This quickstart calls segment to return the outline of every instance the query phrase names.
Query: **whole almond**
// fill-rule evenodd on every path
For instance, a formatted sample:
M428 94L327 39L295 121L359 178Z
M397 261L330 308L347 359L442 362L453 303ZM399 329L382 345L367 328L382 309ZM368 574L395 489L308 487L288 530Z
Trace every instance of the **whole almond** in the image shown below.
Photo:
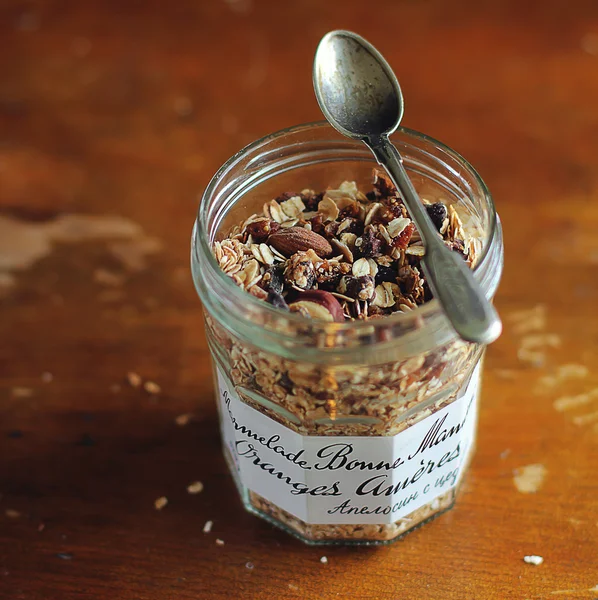
M300 293L296 301L289 306L290 310L294 312L305 312L312 318L329 321L341 322L345 320L343 309L335 296L328 292L321 290L312 290Z
M283 255L289 257L298 252L313 249L316 254L323 258L332 255L332 248L329 242L322 236L312 231L299 227L289 227L280 230L269 236L268 243Z

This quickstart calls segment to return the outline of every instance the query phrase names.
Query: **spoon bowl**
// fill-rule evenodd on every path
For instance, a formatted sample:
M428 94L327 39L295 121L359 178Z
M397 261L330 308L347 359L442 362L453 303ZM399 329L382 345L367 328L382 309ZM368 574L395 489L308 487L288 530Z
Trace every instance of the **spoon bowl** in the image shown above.
M353 139L363 140L392 134L399 126L404 111L403 98L398 81L389 65L374 47L351 32L343 31L333 31L323 37L316 51L313 74L314 86L318 102L327 120L342 134Z

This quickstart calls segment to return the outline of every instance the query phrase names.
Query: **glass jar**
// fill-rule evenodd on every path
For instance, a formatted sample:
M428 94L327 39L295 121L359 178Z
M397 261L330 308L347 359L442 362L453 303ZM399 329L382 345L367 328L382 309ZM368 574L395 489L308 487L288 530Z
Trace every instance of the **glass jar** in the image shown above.
M191 262L194 282L203 304L207 336L213 360L224 453L246 509L309 543L382 543L393 540L452 507L474 447L480 371L484 347L458 339L435 299L414 310L374 320L337 323L314 321L274 307L242 290L220 269L212 251L213 243L226 237L231 228L262 209L264 203L286 191L324 190L345 180L355 181L362 190L371 189L371 173L376 164L366 146L343 138L324 122L285 129L249 145L224 164L204 191L193 233ZM432 138L401 128L392 138L421 197L453 205L479 245L474 274L489 300L494 296L502 272L503 248L501 227L488 190L474 169L459 155Z

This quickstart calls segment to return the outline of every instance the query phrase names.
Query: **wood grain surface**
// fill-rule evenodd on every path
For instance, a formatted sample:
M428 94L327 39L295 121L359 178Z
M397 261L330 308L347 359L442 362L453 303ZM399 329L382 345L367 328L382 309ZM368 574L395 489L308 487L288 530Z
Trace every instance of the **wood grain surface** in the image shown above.
M595 0L345 1L206 0L0 1L0 265L0 598L14 600L112 599L116 600L350 598L366 599L598 598L598 4ZM396 70L406 96L405 124L445 141L474 163L494 194L505 232L506 267L497 302L507 329L487 353L477 452L455 509L391 546L377 548L309 547L243 511L220 453L218 426L200 305L192 286L188 266L190 233L200 192L221 163L249 141L281 127L321 118L311 89L311 61L319 37L335 27L355 30L376 44ZM127 384L128 371L162 387L157 395ZM188 494L186 486L199 479L206 488L199 495ZM525 555L541 555L545 562L537 567L523 561ZM162 495L169 503L159 512L153 502ZM206 520L214 521L211 534L201 532ZM176 418L191 413L188 424L177 424Z

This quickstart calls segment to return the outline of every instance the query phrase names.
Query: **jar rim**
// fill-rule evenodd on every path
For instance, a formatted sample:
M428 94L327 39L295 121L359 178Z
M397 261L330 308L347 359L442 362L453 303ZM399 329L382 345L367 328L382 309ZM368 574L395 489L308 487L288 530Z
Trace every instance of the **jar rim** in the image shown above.
M201 196L194 229L194 246L197 252L201 249L202 258L207 261L209 267L217 276L229 297L273 317L284 318L298 325L305 322L305 317L299 314L283 310L263 301L248 293L235 283L220 267L212 251L209 232L206 227L210 199L213 195L220 180L228 173L249 153L281 137L314 129L329 129L332 133L337 131L326 121L315 121L292 126L273 132L250 143L238 151L225 162L212 177ZM433 145L459 163L466 169L476 182L487 204L489 219L487 230L487 238L490 242L485 245L473 270L474 275L484 267L490 255L490 248L498 226L497 214L491 193L476 169L461 154L434 138L415 130L400 126L396 132L415 140L422 141ZM388 326L400 325L417 317L425 318L443 313L439 301L435 298L406 313L397 312L375 321L367 320L346 321L342 323L316 322L311 323L313 328L340 333L351 330L357 333L378 324ZM458 336L450 327L454 337Z

